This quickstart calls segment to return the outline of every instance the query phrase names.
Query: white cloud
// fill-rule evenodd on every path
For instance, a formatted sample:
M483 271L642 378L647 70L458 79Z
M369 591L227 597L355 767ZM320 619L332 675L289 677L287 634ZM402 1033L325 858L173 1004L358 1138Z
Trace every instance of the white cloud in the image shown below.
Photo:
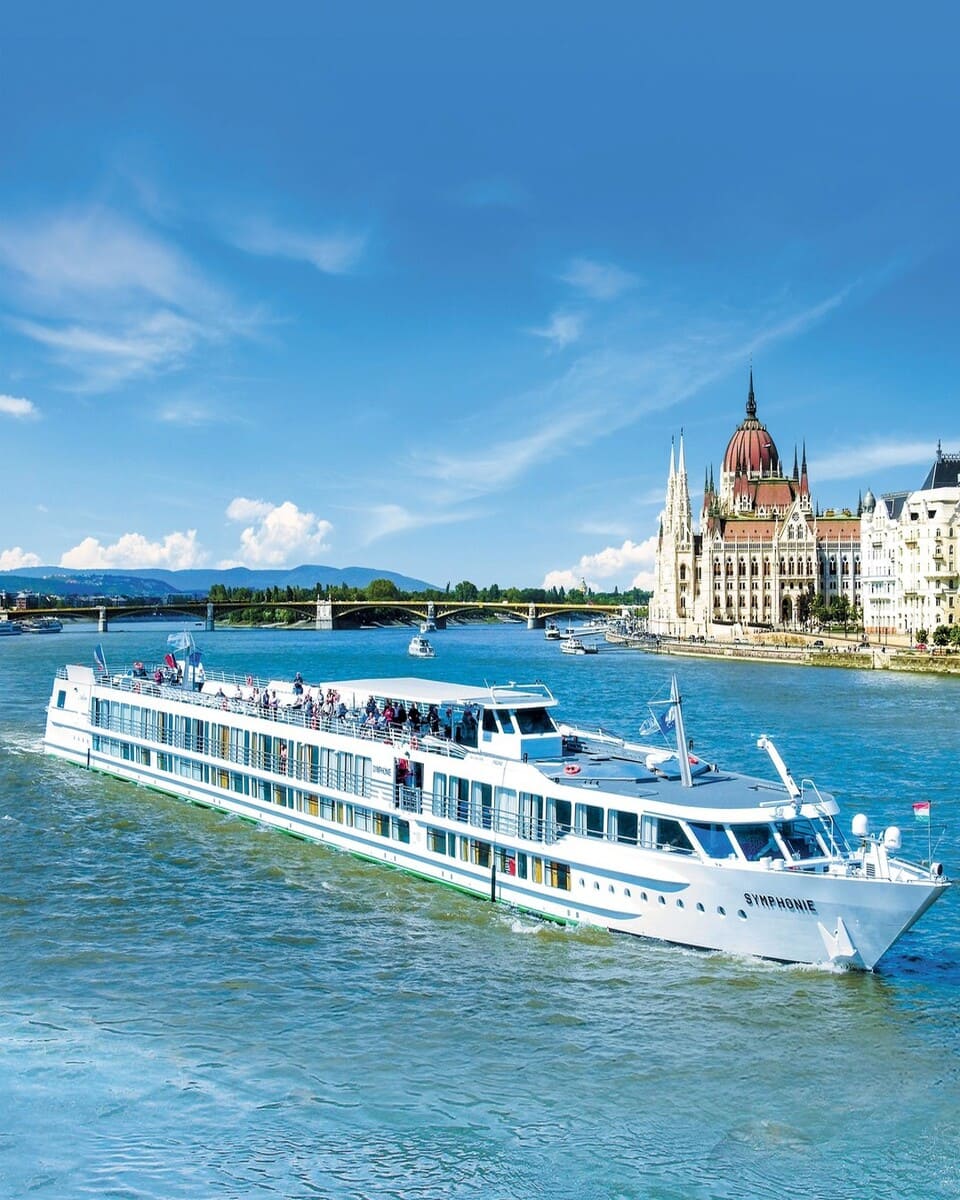
M86 570L113 568L164 568L172 570L188 569L203 565L207 556L197 542L197 530L167 534L160 542L152 542L139 533L126 533L111 545L104 546L96 538L88 537L62 555L59 566L68 568Z
M369 525L363 540L365 545L389 535L432 526L455 523L460 521L478 519L484 515L474 507L469 510L458 509L448 510L435 509L428 512L414 512L394 503L370 507L367 511Z
M261 256L285 258L308 263L324 274L338 275L347 274L357 265L366 249L367 235L340 231L326 234L318 234L282 228L268 221L252 221L240 225L228 235L233 243L246 252Z
M26 567L36 567L41 565L41 560L36 554L25 552L18 546L7 550L0 551L0 570L6 571L15 570Z
M51 350L54 359L79 376L84 389L108 389L133 378L178 368L203 345L246 331L252 319L237 316L228 297L208 280L174 244L104 208L91 208L35 218L25 222L0 221L0 282L10 307L20 310L9 322L16 331Z
M31 401L27 399L0 394L0 413L17 418L34 418L39 416L39 412Z
M547 573L542 584L543 588L560 587L567 589L580 587L583 579L594 591L607 591L615 584L621 587L635 587L652 590L657 539L655 535L638 544L628 539L619 546L607 547L597 553L582 556L577 566L566 570L555 570Z
M223 567L235 565L256 566L285 566L295 556L304 562L328 548L328 538L334 528L329 521L320 519L310 512L301 512L297 506L288 500L276 506L264 501L237 497L227 507L227 516L233 521L253 521L240 534L240 548L236 560L219 564Z
M580 339L583 328L583 319L580 314L572 313L556 312L551 317L547 326L540 328L532 328L527 331L533 335L549 341L555 349L562 349Z
M228 506L226 513L229 520L240 522L261 519L269 515L276 506L267 501L250 499L243 497L236 497Z
M875 473L893 468L919 466L927 468L934 462L936 447L929 441L911 441L900 439L889 441L877 441L856 446L849 446L842 451L820 458L811 458L809 468L811 478L818 480L847 479L868 479L871 472ZM906 486L919 486L921 479Z
M638 280L636 276L613 264L598 262L583 258L578 258L571 261L566 270L561 276L562 280L583 293L591 299L606 300L614 299L637 284Z

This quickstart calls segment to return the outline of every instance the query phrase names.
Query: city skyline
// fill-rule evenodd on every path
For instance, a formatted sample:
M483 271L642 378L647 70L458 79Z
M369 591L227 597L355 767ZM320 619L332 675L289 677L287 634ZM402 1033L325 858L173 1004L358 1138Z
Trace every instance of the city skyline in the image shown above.
M812 494L821 508L855 508L860 494L917 489L938 452L960 450L957 410L958 171L948 148L960 105L946 5L915 27L856 8L805 12L805 27L761 6L668 13L613 3L587 16L537 4L476 15L428 4L415 9L289 6L276 14L213 3L197 12L175 2L156 16L105 3L89 10L46 4L4 14L0 226L0 414L5 488L0 567L130 568L373 566L437 583L650 588L672 440L682 431L691 483L698 487L743 416L752 365L758 412L786 461L805 443Z

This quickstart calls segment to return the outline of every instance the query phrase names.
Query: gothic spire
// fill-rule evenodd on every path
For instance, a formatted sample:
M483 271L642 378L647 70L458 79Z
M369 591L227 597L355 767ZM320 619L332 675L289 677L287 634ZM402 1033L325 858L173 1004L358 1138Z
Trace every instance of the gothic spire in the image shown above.
M756 418L756 405L754 389L753 373L751 363L750 372L748 397L746 407L746 414L748 418Z

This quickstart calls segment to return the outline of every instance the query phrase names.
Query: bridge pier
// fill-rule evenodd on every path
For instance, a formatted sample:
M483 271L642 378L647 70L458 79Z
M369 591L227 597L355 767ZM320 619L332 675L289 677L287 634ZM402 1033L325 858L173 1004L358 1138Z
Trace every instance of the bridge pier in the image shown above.
M206 632L213 632L215 627L214 612L214 606L212 602L208 602L206 608L206 616L204 628Z
M108 631L107 612L105 607L102 606L98 608L98 633L105 633Z
M542 629L545 625L545 619L537 615L537 609L535 603L530 603L528 608L527 625L528 630Z
M322 600L318 595L316 603L316 610L315 627L317 631L330 631L334 629L333 608L332 602L328 600Z

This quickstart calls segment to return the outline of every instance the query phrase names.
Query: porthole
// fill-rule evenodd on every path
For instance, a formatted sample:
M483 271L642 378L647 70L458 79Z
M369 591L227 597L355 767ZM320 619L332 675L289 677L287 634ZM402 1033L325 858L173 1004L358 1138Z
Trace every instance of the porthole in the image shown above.
M594 889L599 891L600 887L599 881L595 881L593 885Z
M624 896L629 898L630 896L631 898L631 890L628 888L624 888Z
M677 899L676 904L677 909L684 909L684 903L682 899Z
M583 877L579 877L579 887L582 887L581 888L585 887L585 881Z
M724 906L718 906L717 911L718 915L722 917L726 917L726 912Z
M662 894L658 898L660 904L663 905L666 903L665 898Z
M645 890L641 892L641 897L642 901L646 902L648 900L648 896Z
M615 888L613 884L609 884L608 886L608 890L610 894L614 894L615 892Z
M698 902L696 906L697 911L702 913L705 911L704 906L701 902Z
M739 909L737 915L742 920L746 920L747 916L746 912L742 909Z

